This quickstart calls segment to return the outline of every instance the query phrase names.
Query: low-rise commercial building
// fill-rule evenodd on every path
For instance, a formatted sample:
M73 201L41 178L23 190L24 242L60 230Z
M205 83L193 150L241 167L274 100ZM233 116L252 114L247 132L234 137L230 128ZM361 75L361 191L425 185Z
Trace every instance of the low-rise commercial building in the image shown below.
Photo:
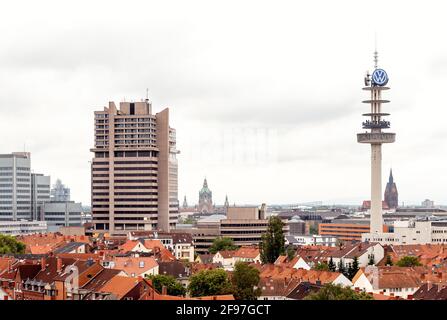
M395 221L394 224L393 232L373 233L366 233L361 236L364 241L377 242L383 245L397 244L395 245L404 244L447 244L447 221L419 221L409 220L407 221Z
M260 243L262 239L262 234L266 233L269 221L266 215L266 207L264 203L261 207L229 207L227 213L227 219L222 219L220 222L220 234L222 237L231 238L236 246L245 246L256 245ZM289 235L289 226L285 220L283 230L285 235Z
M319 235L326 236L334 236L343 241L362 241L362 234L370 232L370 228L369 224L359 223L320 223L319 226Z
M77 203L72 201L67 202L45 202L43 205L43 219L47 222L49 231L52 232L58 231L60 227L78 226L82 226L82 207L81 203Z
M46 233L48 229L46 221L36 221L20 220L18 221L0 221L0 234L5 234L14 236L19 235L23 235L39 233Z

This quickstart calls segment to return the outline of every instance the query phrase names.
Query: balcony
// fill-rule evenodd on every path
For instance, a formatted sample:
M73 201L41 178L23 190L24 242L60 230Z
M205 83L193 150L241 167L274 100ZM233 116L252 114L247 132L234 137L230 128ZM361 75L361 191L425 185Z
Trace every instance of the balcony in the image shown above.
M385 133L379 132L381 133L361 133L357 134L357 139L359 143L379 144L386 143L391 143L395 142L395 133Z
M385 129L390 128L390 122L388 121L383 120L377 121L372 121L368 120L364 122L363 121L362 125L364 129L371 129L376 128Z

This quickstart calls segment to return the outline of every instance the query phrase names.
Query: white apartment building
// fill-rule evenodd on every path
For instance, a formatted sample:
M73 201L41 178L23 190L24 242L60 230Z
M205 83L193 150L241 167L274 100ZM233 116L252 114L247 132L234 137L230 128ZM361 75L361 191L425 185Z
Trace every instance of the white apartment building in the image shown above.
M394 221L394 232L382 233L374 233L376 234L368 233L362 234L362 241L373 242L377 242L383 245L396 244L396 245L415 244L447 244L447 221L421 221L410 220L406 221Z
M21 220L19 221L0 221L0 234L12 235L13 236L30 234L39 233L46 233L48 230L46 221L35 221Z
M306 245L314 246L318 245L335 247L337 242L338 238L334 236L324 235L296 235L294 236L290 235L285 237L285 241L286 245L290 245L289 244L298 246L303 245L308 246Z

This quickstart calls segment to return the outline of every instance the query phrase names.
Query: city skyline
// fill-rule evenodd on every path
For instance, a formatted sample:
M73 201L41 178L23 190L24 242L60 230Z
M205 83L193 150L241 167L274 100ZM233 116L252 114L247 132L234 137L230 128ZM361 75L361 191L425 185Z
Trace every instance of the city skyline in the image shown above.
M7 16L0 24L5 31L4 48L0 54L2 69L0 103L3 113L0 133L5 137L0 154L24 150L32 153L32 169L62 180L71 190L73 198L85 204L90 204L90 148L93 142L92 113L108 101L139 100L146 98L146 87L155 113L169 106L172 125L177 131L179 171L179 201L186 195L189 204L196 203L203 178L207 178L215 202L222 205L228 193L230 204L262 204L297 203L320 200L329 203L359 204L369 198L369 148L357 144L354 134L361 131L362 95L363 76L367 70L372 71L375 33L378 39L379 63L389 74L391 123L398 136L392 147L384 146L382 181L386 181L391 167L399 189L400 203L417 204L428 198L439 204L447 204L444 187L447 177L443 174L447 132L442 105L442 85L447 78L447 46L441 41L446 25L441 9L416 7L411 3L406 6L406 14L402 16L400 4L386 3L387 11L379 12L353 4L349 12L331 15L331 8L341 5L325 1L325 11L318 11L318 4L288 5L272 7L257 2L255 15L250 4L239 4L237 12L233 7L210 8L204 1L199 5L178 3L176 9L168 15L169 7L164 4L135 6L110 4L108 15L99 15L103 8L97 4L63 6L44 1L38 7L53 9L38 16L24 14L19 24ZM16 14L22 6L10 3L6 10ZM425 10L430 12L431 19L416 23ZM248 26L244 21L249 13L252 19ZM29 13L38 4L30 2ZM73 11L69 17L64 15L67 9ZM150 19L145 19L145 12L151 12ZM326 27L318 25L324 19ZM308 14L318 12L318 17Z

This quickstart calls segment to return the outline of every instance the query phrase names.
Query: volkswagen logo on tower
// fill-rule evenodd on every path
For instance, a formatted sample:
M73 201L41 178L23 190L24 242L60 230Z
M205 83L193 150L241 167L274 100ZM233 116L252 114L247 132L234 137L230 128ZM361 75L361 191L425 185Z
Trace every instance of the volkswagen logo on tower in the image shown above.
M388 76L384 69L376 69L372 74L372 83L373 85L382 86L386 85L388 81Z

